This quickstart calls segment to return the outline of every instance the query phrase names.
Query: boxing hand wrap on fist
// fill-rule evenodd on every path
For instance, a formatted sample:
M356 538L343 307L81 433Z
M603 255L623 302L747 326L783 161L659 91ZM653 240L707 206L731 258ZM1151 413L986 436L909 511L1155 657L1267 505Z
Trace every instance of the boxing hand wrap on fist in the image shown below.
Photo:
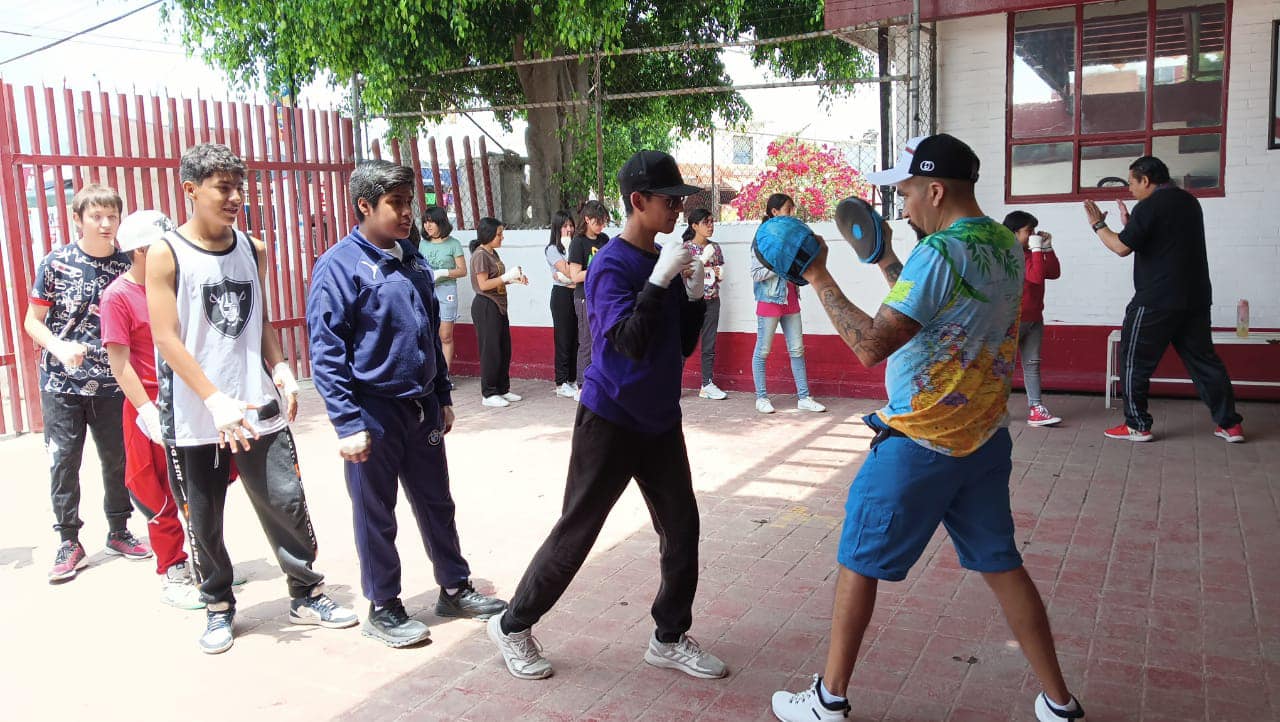
M219 391L206 398L204 404L213 417L214 424L218 431L230 433L239 428L244 420L244 414L247 407L246 403L232 398Z
M689 267L693 256L681 241L670 241L660 249L659 257L649 278L649 282L663 288L667 287L676 276Z
M367 430L363 430L355 434L345 437L340 438L338 442L339 446L339 453L343 458L354 461L362 461L367 457L371 443L371 439Z
M450 269L434 269L433 275L435 282L449 277Z
M557 270L554 274L555 280L563 284L568 284L573 282L568 276L561 272Z
M711 263L715 254L715 246L709 241L700 255L699 259L704 266Z
M281 392L287 395L297 395L301 389L290 368L286 362L279 362L273 367L272 374L272 379L274 383Z
M705 291L706 274L704 265L700 258L694 258L690 264L688 272L684 279L684 283L689 301L695 301L703 299Z
M87 348L84 344L56 338L46 349L55 356L62 365L67 368L76 368L82 365Z
M1028 240L1028 248L1033 252L1043 252L1052 250L1051 239L1051 235L1045 232L1041 232L1036 234L1031 235Z
M137 408L136 424L143 433L154 443L163 445L163 434L159 411L153 402L148 402Z
M515 266L508 270L501 276L501 280L506 284L516 283L522 278L523 274L520 266Z

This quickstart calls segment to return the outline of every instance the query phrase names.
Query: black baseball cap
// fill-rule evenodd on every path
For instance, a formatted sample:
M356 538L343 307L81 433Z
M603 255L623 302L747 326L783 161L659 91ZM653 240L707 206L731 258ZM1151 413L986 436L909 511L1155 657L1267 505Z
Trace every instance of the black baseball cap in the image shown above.
M943 134L916 137L908 141L894 167L877 172L867 174L866 179L873 184L881 186L898 184L914 176L920 176L976 182L979 176L980 161L975 152L967 144L951 135Z
M685 184L675 159L667 153L653 150L642 150L630 157L618 172L617 178L620 190L624 198L634 192L645 192L663 195L683 197L700 192L702 188Z

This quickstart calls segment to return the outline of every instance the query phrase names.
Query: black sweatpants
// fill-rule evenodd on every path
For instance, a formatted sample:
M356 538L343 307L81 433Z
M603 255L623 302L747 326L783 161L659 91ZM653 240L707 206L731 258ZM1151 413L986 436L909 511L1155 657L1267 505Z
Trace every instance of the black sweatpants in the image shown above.
M550 307L553 323L554 347L554 363L555 383L558 387L563 384L575 382L577 377L578 333L578 323L573 296L573 288L557 285L552 288L550 298Z
M124 530L132 511L131 499L124 483L125 460L122 429L121 394L89 396L41 391L41 400L44 422L44 440L50 463L51 501L55 516L54 528L63 541L78 539L79 530L83 525L79 512L81 489L79 476L86 433L92 434L101 465L104 495L103 507L111 531Z
M170 478L180 506L186 517L195 574L204 602L211 604L227 603L234 607L232 563L224 542L224 518L226 497L233 459L242 486L247 494L279 564L286 577L291 599L306 596L323 581L323 576L311 568L318 550L301 482L295 443L290 431L285 429L253 440L248 451L239 451L233 456L228 448L220 448L215 444L185 447L168 446Z
M660 641L674 641L690 628L698 574L699 517L683 433L680 424L661 434L642 434L612 423L579 404L574 428L562 515L534 557L517 588L502 623L507 632L528 629L547 613L563 594L588 555L608 515L632 478L638 483L660 540L660 585L651 609Z
M1126 424L1135 430L1150 431L1153 420L1148 411L1150 379L1168 346L1172 344L1191 378L1201 400L1208 406L1217 425L1226 428L1240 423L1243 419L1236 411L1231 383L1225 366L1216 353L1212 341L1209 309L1159 309L1131 304L1127 309L1121 334L1119 368Z
M478 342L480 361L482 396L504 395L510 391L510 379L509 370L511 358L511 341L509 317L500 310L496 302L477 293L472 302L472 318Z

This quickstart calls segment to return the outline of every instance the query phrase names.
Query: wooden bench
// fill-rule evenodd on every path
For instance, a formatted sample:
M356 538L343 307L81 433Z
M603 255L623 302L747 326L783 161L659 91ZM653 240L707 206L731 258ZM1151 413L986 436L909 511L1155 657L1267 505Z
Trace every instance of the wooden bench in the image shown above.
M1121 337L1121 330L1117 329L1108 334L1105 389L1105 404L1110 409L1113 396L1119 396L1115 389L1120 379L1118 373L1119 367L1118 350ZM1270 332L1252 332L1243 338L1233 331L1215 331L1211 334L1214 345L1253 345L1280 344L1280 333ZM1232 376L1232 385L1266 387L1280 387L1280 382L1272 381L1255 381L1238 379ZM1149 380L1153 383L1194 383L1188 378L1153 377Z

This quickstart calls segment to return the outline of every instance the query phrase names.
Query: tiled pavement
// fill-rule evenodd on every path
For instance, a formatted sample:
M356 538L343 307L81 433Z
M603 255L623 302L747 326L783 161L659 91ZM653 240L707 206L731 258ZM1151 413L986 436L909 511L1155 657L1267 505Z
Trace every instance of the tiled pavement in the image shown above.
M558 673L548 681L520 682L508 676L478 622L438 619L429 612L437 591L407 511L401 517L406 604L434 630L431 645L392 651L349 631L288 626L283 583L242 494L231 494L227 542L251 580L240 592L236 647L218 658L201 655L194 644L203 616L161 606L153 566L91 556L94 564L69 584L53 587L43 580L54 549L41 440L28 436L0 442L8 488L0 529L0 719L174 719L765 720L774 689L799 689L823 665L836 547L846 487L862 458L869 436L857 419L877 402L829 398L829 414L755 415L748 393L715 404L686 393L686 428L703 519L702 572L692 634L728 662L734 674L725 680L702 682L640 662L651 627L647 609L656 587L657 541L634 487L624 495L586 566L557 608L535 629ZM1103 440L1101 430L1117 420L1094 396L1049 399L1066 423L1057 429L1031 429L1015 421L1013 497L1018 534L1029 569L1047 599L1067 677L1095 721L1270 721L1280 715L1280 470L1280 405L1242 403L1250 442L1232 447L1213 437L1206 411L1196 401L1156 401L1158 443L1143 445ZM979 576L959 570L949 542L940 534L906 582L884 585L851 691L855 720L1031 720L1030 702L1037 688ZM460 424L448 440L463 543L479 583L508 595L558 511L573 409L544 383L521 380L515 390L530 399L505 410L482 409L470 378L457 393ZM325 569L335 596L361 611L348 507L331 433L312 394L295 430ZM84 539L92 545L104 532L96 463L85 468Z

